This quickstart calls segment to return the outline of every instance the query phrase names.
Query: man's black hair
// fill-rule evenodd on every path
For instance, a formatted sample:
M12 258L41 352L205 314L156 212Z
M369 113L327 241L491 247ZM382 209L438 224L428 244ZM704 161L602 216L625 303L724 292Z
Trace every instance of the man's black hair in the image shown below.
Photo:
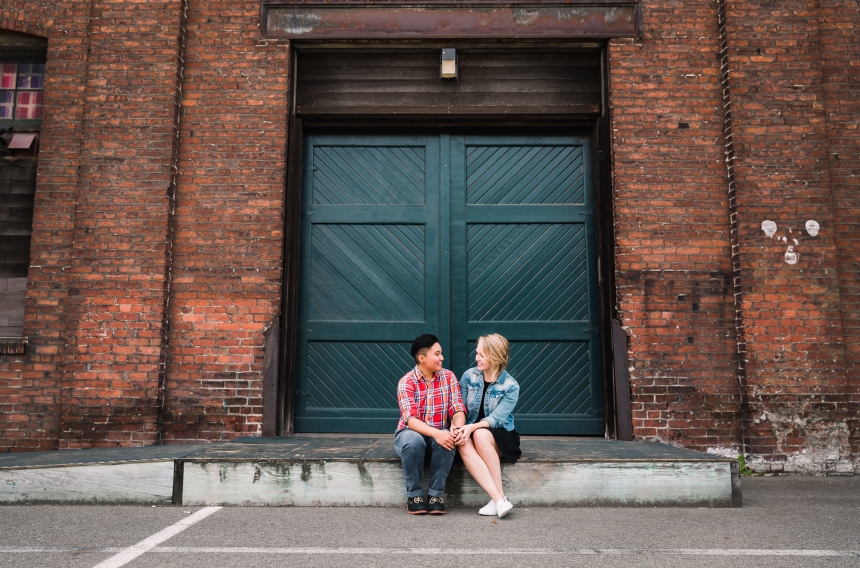
M431 348L435 344L440 342L437 337L431 334L422 334L413 341L411 347L410 352L416 363L418 363L417 355L425 355L427 349Z

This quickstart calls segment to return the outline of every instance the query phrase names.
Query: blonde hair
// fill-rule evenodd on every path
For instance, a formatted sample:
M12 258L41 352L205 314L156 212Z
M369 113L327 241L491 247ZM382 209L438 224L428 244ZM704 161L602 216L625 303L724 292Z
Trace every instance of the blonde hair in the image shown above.
M491 334L484 336L479 336L478 341L477 348L481 350L485 358L489 360L497 378L507 366L509 361L509 343L506 338L498 334Z

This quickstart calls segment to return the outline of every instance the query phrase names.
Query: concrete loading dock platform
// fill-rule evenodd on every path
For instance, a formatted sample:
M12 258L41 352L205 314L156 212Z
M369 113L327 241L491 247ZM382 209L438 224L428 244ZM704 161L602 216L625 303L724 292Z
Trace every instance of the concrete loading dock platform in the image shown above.
M46 452L0 456L0 504L119 504L265 506L404 506L405 496L402 471L390 435L305 435L280 438L246 438L215 444ZM509 499L522 506L699 507L742 507L742 496L738 468L735 460L655 443L555 437L522 437L523 458L515 465L503 464L503 479ZM487 498L457 460L449 477L445 495L450 506L481 506Z

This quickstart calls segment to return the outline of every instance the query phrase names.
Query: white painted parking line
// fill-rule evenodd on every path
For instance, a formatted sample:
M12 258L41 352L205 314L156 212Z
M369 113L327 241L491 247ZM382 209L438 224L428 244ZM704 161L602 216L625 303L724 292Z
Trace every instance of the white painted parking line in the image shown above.
M103 553L118 552L125 549L122 547L0 547L0 554L7 553L61 553L65 552L80 553Z
M126 548L114 556L96 565L94 568L117 568L126 564L141 555L153 549L163 542L183 531L189 527L211 515L221 509L221 507L206 507L153 535L143 540L136 544Z
M391 554L430 555L471 555L476 556L523 555L576 556L581 555L636 556L752 556L801 557L846 557L860 558L860 551L846 550L798 549L612 549L591 548L569 549L516 548L473 549L451 548L353 548L289 547L164 547L154 546L142 551L134 557L127 557L125 563L144 552L180 554L233 554L318 555L387 555ZM113 547L0 547L0 554L9 553L101 553L125 551L143 545L143 541L134 547L125 548ZM169 538L194 523L190 523L165 538ZM98 568L123 565L101 563Z
M387 555L391 554L456 555L494 556L499 555L603 555L636 556L640 555L721 556L767 556L810 557L860 557L860 551L842 550L775 549L606 549L592 548L570 549L514 548L490 548L484 549L450 548L331 548L305 547L287 548L269 547L157 547L151 552L177 553L252 554L276 554L289 555L293 554L314 555Z

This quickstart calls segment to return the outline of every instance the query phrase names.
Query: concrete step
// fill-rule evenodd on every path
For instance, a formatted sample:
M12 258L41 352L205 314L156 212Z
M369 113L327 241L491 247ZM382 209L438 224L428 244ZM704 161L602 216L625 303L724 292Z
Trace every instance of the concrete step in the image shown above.
M0 503L101 503L262 506L405 506L404 479L391 435L298 435L284 438L249 438L202 446L176 446L49 452L0 456ZM656 443L607 441L600 439L552 437L522 437L523 456L517 464L502 464L503 483L510 501L523 506L657 506L738 507L743 505L736 461ZM446 502L451 506L481 507L488 498L457 460L446 485Z

